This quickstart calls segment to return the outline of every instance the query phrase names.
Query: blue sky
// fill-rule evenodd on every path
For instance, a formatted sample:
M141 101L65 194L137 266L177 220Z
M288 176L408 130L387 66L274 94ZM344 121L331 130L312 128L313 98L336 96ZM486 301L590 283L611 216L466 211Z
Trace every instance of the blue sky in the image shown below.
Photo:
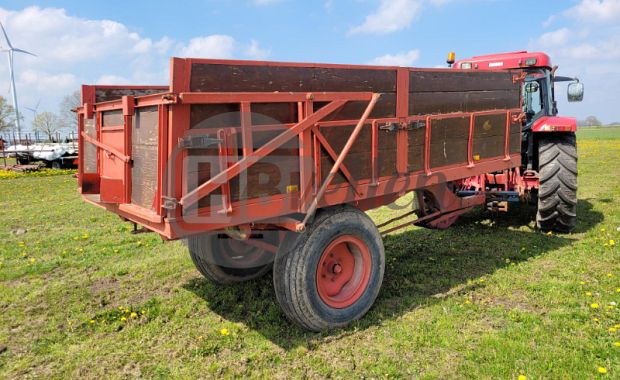
M444 66L446 53L452 50L461 58L473 55L518 50L543 50L550 54L554 63L560 65L559 74L580 76L586 87L586 97L582 104L566 104L563 89L558 94L561 114L581 117L596 115L605 122L620 121L617 92L620 87L620 70L616 61L620 58L620 0L528 1L491 0L319 0L315 1L265 0L230 1L226 0L129 2L125 1L88 2L82 1L22 1L4 0L0 8L0 19L5 25L14 45L36 53L39 57L17 56L16 66L17 86L21 105L32 108L40 100L39 112L46 110L56 111L62 97L84 83L126 83L167 84L168 56L179 56L343 63L397 64L424 67ZM5 58L0 60L0 95L8 97L8 72Z

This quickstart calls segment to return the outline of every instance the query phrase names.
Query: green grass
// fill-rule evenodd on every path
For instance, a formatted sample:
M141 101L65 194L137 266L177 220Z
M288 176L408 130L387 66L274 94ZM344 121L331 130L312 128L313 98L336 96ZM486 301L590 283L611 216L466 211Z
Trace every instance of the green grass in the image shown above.
M387 265L382 292L368 315L348 328L320 334L306 332L290 324L278 309L269 276L254 282L233 286L213 286L202 279L193 267L185 247L180 242L164 243L154 234L130 235L130 227L115 216L82 202L77 195L75 179L69 176L15 178L0 181L0 346L7 348L0 356L0 378L88 378L305 377L494 378L515 379L522 374L530 378L620 378L620 329L612 333L608 330L620 322L620 310L609 302L620 303L620 140L620 130L579 130L580 170L577 232L567 235L547 235L534 230L531 208L521 207L501 215L477 210L461 218L454 227L440 232L411 227L385 238ZM387 207L370 213L376 221L386 220L398 212ZM598 374L599 366L607 369L607 375Z

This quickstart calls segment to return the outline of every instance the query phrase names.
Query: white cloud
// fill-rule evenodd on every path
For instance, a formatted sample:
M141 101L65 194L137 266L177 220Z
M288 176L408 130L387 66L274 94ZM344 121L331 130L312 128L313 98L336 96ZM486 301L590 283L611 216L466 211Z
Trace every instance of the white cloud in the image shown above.
M121 83L131 83L131 80L125 77L111 74L106 74L108 75L103 75L98 78L95 82L96 84L101 85L113 85Z
M231 36L225 35L211 35L209 36L192 38L187 46L181 49L181 55L185 57L210 58L232 58L235 47L235 41Z
M570 32L568 28L563 28L550 32L545 33L539 37L539 41L541 45L548 46L552 46L560 44L564 44L566 43L571 32Z
M412 66L414 62L418 60L420 56L420 51L416 49L408 51L398 53L393 55L391 54L387 54L373 59L370 63L374 65L395 66Z
M579 4L565 11L566 15L574 18L581 22L592 23L597 23L620 22L620 0L582 0Z
M274 4L280 2L284 0L253 0L254 4L258 6L262 6Z
M21 107L32 107L41 99L40 111L56 111L63 96L79 88L82 83L113 84L167 84L169 77L169 56L222 58L247 57L255 59L264 59L271 51L260 46L258 41L237 41L232 36L221 34L196 36L188 41L179 41L166 36L151 38L136 32L124 24L111 20L86 19L69 15L65 9L30 6L17 11L0 7L0 17L14 46L33 52L37 57L20 54L15 55L15 70L19 102ZM0 63L0 95L10 100L8 66ZM3 52L0 56L0 62L6 62ZM4 39L0 37L0 47L5 45Z
M349 34L387 34L407 28L413 21L420 12L425 4L429 4L433 6L442 6L455 0L379 0L379 6L374 12L366 16L363 23L349 29ZM331 8L331 0L328 0L325 5L329 12Z
M270 50L260 48L259 43L255 40L251 40L251 42L249 46L244 50L244 55L252 59L259 60L263 60L267 58L270 54Z
M54 91L71 91L79 86L78 78L74 75L69 73L53 74L45 72L28 69L21 72L19 76L19 82L22 83L30 88L35 88L39 91L43 92L51 89Z
M553 63L559 65L559 75L579 77L587 89L583 103L567 103L564 93L566 84L558 84L556 91L556 95L561 113L569 115L577 115L580 119L590 115L595 115L606 123L620 119L617 108L617 100L609 94L620 88L620 72L617 68L617 61L620 57L620 27L620 0L582 0L577 5L550 16L543 26L558 25L556 29L532 39L529 44L529 50L540 50L550 55Z
M401 30L408 27L418 13L421 7L421 0L380 0L379 8L373 13L367 16L361 25L351 28L349 32L351 34L365 33L380 34L385 34Z

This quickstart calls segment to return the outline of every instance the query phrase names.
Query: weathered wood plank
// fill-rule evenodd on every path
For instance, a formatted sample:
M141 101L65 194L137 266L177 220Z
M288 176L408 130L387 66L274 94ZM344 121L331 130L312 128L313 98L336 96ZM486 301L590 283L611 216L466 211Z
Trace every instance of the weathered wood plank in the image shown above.
M191 91L198 92L210 92L281 91L303 92L310 91L353 91L396 92L396 70L355 69L335 68L276 66L232 65L197 63L193 63L192 68L190 86Z

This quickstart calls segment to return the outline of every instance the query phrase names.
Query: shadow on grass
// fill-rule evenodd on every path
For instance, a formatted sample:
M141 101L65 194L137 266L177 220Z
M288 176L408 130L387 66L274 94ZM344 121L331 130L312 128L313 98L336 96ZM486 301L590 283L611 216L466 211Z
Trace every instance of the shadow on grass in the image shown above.
M203 298L212 311L231 321L244 323L284 349L290 349L301 345L311 349L325 340L337 339L343 335L378 324L383 320L394 318L417 307L439 302L438 297L452 288L493 272L512 263L518 263L570 244L575 240L572 235L546 235L534 229L533 217L535 210L530 206L520 206L506 214L498 215L478 210L465 215L449 229L440 231L418 228L387 236L384 240L386 255L386 270L381 292L374 306L367 315L347 328L319 334L308 332L297 327L285 318L276 301L270 275L256 281L229 286L216 286L203 279L194 279L187 282L183 287ZM578 204L579 221L576 232L585 232L603 220L603 215L592 208L592 203L581 199ZM462 292L472 290L466 287Z

